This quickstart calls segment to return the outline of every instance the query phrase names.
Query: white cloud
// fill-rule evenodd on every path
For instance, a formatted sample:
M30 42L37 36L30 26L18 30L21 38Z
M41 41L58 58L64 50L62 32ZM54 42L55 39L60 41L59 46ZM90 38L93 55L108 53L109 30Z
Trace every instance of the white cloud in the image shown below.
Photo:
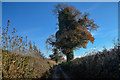
M90 48L93 50L97 48L98 47L92 47L94 48Z
M74 59L83 57L81 56L74 56Z

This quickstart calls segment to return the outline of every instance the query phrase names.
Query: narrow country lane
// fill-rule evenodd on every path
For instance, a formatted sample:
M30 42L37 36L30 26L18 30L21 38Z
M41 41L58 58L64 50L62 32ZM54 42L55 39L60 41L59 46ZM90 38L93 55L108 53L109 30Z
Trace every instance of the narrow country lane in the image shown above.
M56 66L55 65L54 71L52 76L52 80L70 80L70 79L66 73L65 75L65 73L60 66L60 65Z

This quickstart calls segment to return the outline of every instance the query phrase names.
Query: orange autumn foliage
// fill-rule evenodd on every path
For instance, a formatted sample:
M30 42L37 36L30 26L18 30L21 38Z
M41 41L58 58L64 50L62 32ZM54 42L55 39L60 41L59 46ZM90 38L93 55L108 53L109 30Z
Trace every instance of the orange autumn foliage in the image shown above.
M94 37L91 37L90 42L93 43L95 39Z

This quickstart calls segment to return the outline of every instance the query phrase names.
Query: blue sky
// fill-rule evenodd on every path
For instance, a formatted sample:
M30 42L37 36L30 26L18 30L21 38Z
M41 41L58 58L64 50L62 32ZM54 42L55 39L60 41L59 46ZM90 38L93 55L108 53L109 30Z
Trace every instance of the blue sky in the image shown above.
M29 40L34 41L35 41L38 47L40 48L41 52L45 53L46 58L52 52L46 53L47 51L45 47L46 46L45 42L48 37L52 34L55 34L56 30L55 31L55 27L59 27L55 24L57 23L57 19L55 15L54 16L52 10L55 8L53 7L59 3L57 2L36 2L38 3L32 2L27 2L21 3L9 2L7 3L3 2L2 7L2 23L3 27L6 26L7 20L10 20L10 27L14 27L18 30L18 34L21 35L25 36L27 35ZM83 2L69 2L71 3L66 3L66 4L74 6L76 8L82 12L82 13L87 12L90 14L90 19L94 19L96 24L98 24L99 28L98 30L92 33L94 35L95 39L95 40L94 44L89 43L87 46L87 49L80 48L79 50L75 50L74 52L75 56L83 56L85 52L89 52L92 51L92 48L97 47L96 50L102 50L104 45L107 49L109 49L114 46L112 42L113 38L117 38L118 34L118 3L116 2Z

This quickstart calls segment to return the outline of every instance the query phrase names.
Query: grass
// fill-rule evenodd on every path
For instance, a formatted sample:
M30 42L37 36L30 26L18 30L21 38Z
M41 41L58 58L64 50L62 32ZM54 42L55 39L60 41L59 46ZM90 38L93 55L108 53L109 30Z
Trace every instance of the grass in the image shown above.
M17 78L27 78L31 79L34 78L38 79L36 78L41 78L45 73L47 71L55 65L55 62L49 61L48 59L44 59L36 58L29 56L25 56L24 54L24 56L16 54L11 54L11 52L3 51L2 54L2 65L3 79L10 78L8 79Z

